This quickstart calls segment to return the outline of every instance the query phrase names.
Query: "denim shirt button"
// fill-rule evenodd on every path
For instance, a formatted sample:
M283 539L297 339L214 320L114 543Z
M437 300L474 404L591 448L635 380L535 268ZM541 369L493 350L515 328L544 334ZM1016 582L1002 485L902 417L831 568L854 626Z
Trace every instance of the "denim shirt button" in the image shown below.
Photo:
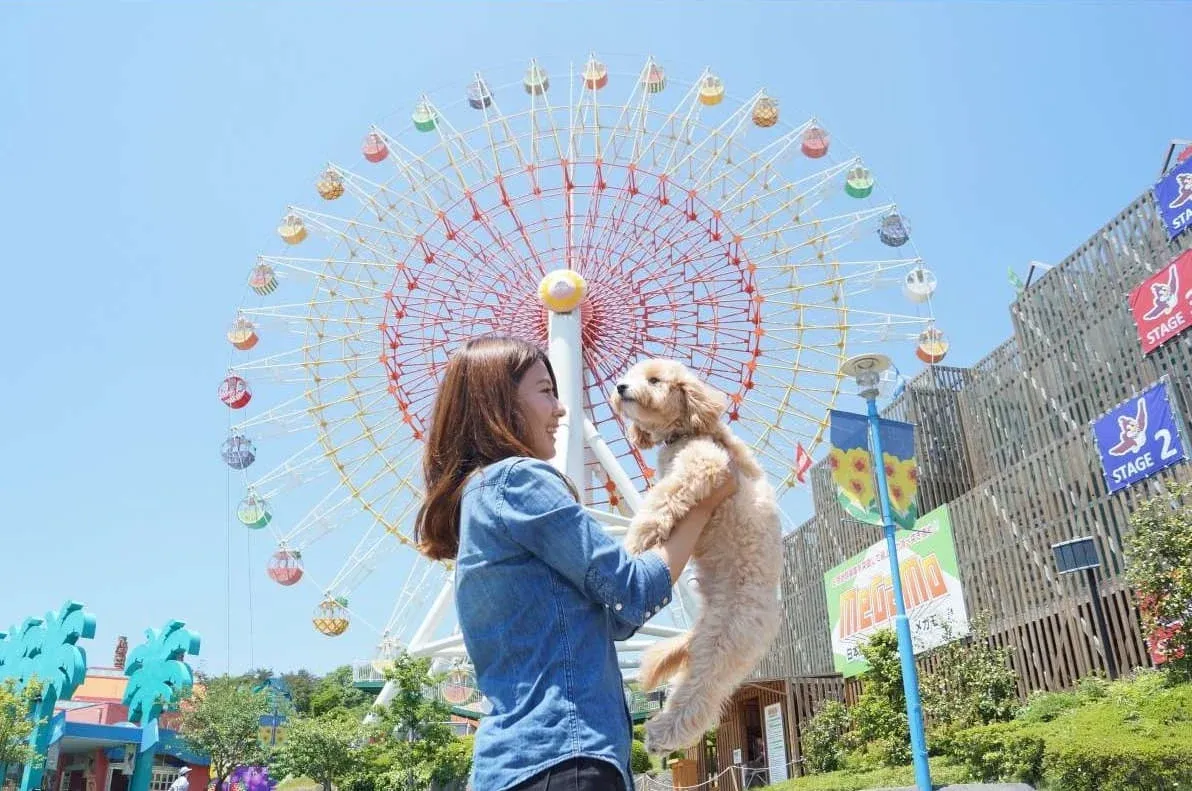
M614 610L619 612L620 611L621 611L623 607L622 603L618 602L614 605Z
M665 605L669 604L669 597L664 597L662 600L662 604Z

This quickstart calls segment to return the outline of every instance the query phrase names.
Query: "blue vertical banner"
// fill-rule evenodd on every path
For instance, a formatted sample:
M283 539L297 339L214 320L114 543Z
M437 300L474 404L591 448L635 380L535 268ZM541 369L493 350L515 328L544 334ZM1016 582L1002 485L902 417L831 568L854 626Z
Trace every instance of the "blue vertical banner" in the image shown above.
M1188 228L1192 221L1192 157L1180 163L1160 179L1153 188L1153 194L1169 238L1174 238Z
M829 464L839 503L852 518L873 525L883 525L869 438L867 415L830 410L830 439L832 447L829 456ZM881 419L879 427L893 520L897 526L909 529L914 526L918 513L916 498L918 477L917 463L914 457L914 425L903 422Z
M1136 396L1126 400L1092 422L1093 433L1108 489L1111 493L1123 489L1187 458L1179 427L1179 419L1172 407L1166 381L1160 381Z

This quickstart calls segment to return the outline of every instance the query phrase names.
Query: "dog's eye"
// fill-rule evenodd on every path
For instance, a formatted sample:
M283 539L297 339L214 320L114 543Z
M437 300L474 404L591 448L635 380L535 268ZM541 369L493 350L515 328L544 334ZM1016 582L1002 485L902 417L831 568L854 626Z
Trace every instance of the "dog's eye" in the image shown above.
M659 378L655 377L651 377L647 380L650 385L656 385L660 382Z

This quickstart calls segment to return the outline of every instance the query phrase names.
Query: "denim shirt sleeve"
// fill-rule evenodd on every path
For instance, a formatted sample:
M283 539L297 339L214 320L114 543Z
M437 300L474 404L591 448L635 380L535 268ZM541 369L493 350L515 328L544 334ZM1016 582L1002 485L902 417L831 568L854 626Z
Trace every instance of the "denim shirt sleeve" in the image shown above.
M648 551L639 556L630 556L619 543L612 539L574 498L559 473L546 462L525 458L509 466L502 488L499 515L500 522L512 540L541 559L591 599L608 607L616 625L614 639L625 639L669 602L671 582L669 569L659 553Z

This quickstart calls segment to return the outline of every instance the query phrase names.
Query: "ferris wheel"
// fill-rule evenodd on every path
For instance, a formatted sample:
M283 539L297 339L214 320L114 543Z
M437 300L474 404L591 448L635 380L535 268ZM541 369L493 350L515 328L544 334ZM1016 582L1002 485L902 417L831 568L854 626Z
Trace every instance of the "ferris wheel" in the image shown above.
M594 55L578 63L549 66L534 59L511 75L465 74L451 95L411 97L407 113L366 130L357 160L330 163L314 174L311 195L280 213L277 247L250 267L244 301L231 319L232 364L218 391L232 418L221 457L244 477L235 515L248 529L269 530L276 544L267 572L279 585L314 584L312 625L327 636L339 635L358 622L376 630L382 645L459 661L465 657L451 622L450 567L422 559L414 549L412 521L421 497L420 456L437 382L450 352L473 335L514 334L548 347L570 415L560 432L560 464L581 487L588 507L612 532L623 530L654 474L651 457L630 446L606 399L617 379L636 359L659 356L678 359L729 396L729 424L754 448L780 496L798 484L797 458L816 456L842 383L840 364L867 349L938 364L949 347L930 310L937 279L917 255L907 216L883 195L875 174L815 117L798 117L761 89L734 100L711 69L680 85L652 58L616 73ZM646 641L687 627L698 603L683 580L673 604L624 649L627 667Z

